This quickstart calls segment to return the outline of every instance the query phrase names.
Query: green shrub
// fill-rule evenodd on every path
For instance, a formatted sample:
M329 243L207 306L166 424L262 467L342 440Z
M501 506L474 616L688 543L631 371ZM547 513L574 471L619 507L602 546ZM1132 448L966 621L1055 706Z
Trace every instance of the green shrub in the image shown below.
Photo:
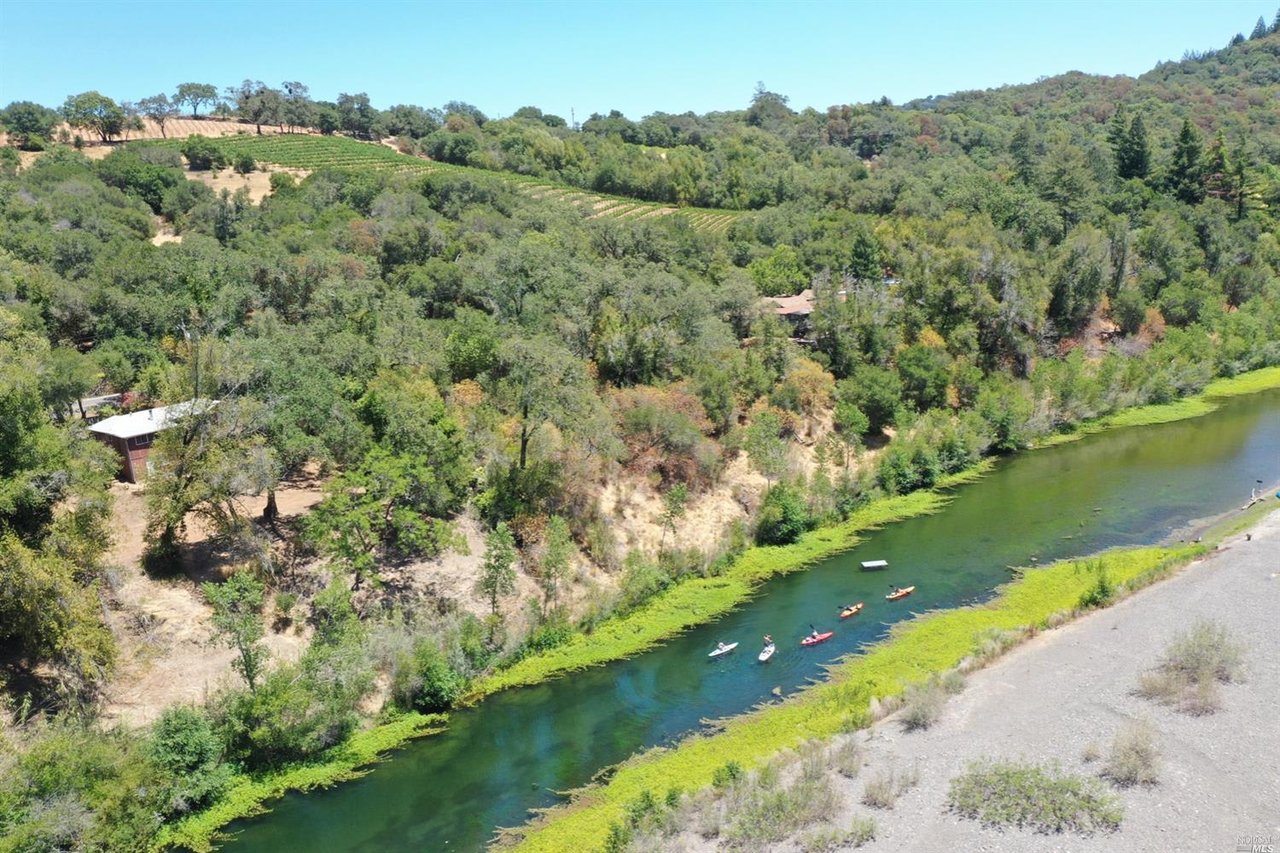
M756 540L761 545L784 545L796 542L812 525L808 508L801 494L790 486L778 485L768 490L761 505L756 528Z
M1078 603L1079 610L1087 610L1105 607L1111 603L1115 597L1116 591L1105 569L1099 564L1091 564L1088 569L1095 574L1094 582L1081 596Z
M856 777L864 763L864 752L861 746L854 737L846 737L837 745L832 747L828 753L828 760L830 767L844 777L851 779Z
M870 842L875 839L877 827L875 819L870 817L855 817L852 822L849 833L845 839L845 845L855 848Z
M198 135L190 135L180 148L182 154L187 160L189 167L194 171L217 170L227 166L227 156L219 146L208 138Z
M1241 680L1244 674L1244 646L1234 641L1226 627L1216 622L1205 620L1195 624L1186 632L1177 636L1167 649L1160 668L1181 673L1192 678L1209 678L1225 683Z
M195 708L176 706L165 710L152 728L147 743L147 752L150 759L170 776L171 780L163 795L166 815L175 815L198 809L216 799L226 787L231 775L231 769L220 761L223 746L207 717Z
M875 839L876 823L873 817L854 817L851 828L847 831L832 827L820 829L800 838L798 844L802 853L827 853L831 851L856 849Z
M1002 828L1012 826L1048 833L1071 831L1085 834L1117 829L1123 817L1123 809L1118 799L1095 780L1062 772L1056 767L1014 762L979 761L972 764L966 772L951 781L947 801L949 809L965 817L981 821L985 825Z
M670 585L672 580L658 565L639 552L630 552L624 561L624 572L620 587L618 609L624 613L636 608Z
M1243 680L1245 646L1234 641L1225 626L1209 621L1201 621L1184 633L1177 636L1166 650L1157 668L1141 675L1137 692L1141 696L1175 708L1194 717L1214 713L1221 705L1219 684Z
M625 853L632 841L633 833L631 829L622 823L615 821L610 823L609 830L603 848L604 853Z
M722 789L730 786L742 779L744 772L740 765L735 761L730 761L713 771L712 781L712 785L716 788Z
M326 647L313 647L300 664L281 666L270 673L254 692L228 692L215 699L213 710L215 728L226 747L227 757L250 768L266 768L313 757L339 742L354 730L357 720L355 707L373 679L362 659L345 657L341 646L326 656ZM316 678L312 670L323 670L323 677Z
M359 621L351 600L351 590L342 578L335 576L326 587L313 598L311 621L315 628L315 642L330 645L339 643L351 633L359 629Z
M488 642L488 629L483 621L468 613L459 627L456 639L457 647L465 663L457 668L472 676L488 667L495 654Z
M288 623L292 618L292 612L298 600L298 596L293 593L278 593L274 599L274 604L277 620L284 623Z
M669 791L664 800L660 801L648 789L625 806L625 820L611 822L604 846L605 853L621 853L632 848L633 842L641 838L658 838L668 833L671 822L671 812L680 802L680 792L676 790Z
M156 214L161 212L164 192L185 181L181 170L145 161L134 149L117 149L96 164L96 172L103 182L137 196L147 203Z
M947 698L947 693L936 680L930 678L928 682L912 685L907 689L904 700L905 705L900 718L905 731L914 731L927 729L935 723L941 714Z
M257 165L253 157L247 154L241 154L235 158L233 167L236 172L242 175L247 175L256 170Z
M975 638L972 655L977 664L981 665L989 663L999 657L1019 643L1023 636L1021 632L992 627L983 631Z
M562 618L553 618L539 626L527 637L517 655L516 659L550 650L565 644L572 639L575 634L574 627Z
M524 470L515 465L504 468L495 468L490 471L486 489L475 499L475 505L486 521L493 525L501 521L510 521L518 516L537 516L551 514L552 502L563 493L563 471L558 464L548 461L531 461Z
M127 731L102 732L84 720L65 717L44 725L30 724L23 753L13 754L7 744L0 749L0 851L117 850L146 849L159 827L159 816L166 811L165 793L171 778L149 758L138 735Z
M892 809L901 795L918 783L918 772L914 767L908 770L892 767L888 767L876 772L865 786L862 801L866 805L877 808Z
M769 779L761 777L739 787L728 809L731 819L723 834L725 845L730 850L758 850L762 844L782 841L801 829L823 819L836 810L840 801L825 774L818 778L802 778L788 786L781 786Z
M428 713L449 710L465 691L467 684L466 678L451 666L434 641L429 639L419 641L415 647L411 663L399 669L393 691L399 702L404 707Z
M1109 755L1101 774L1122 787L1157 784L1159 778L1160 756L1154 732L1150 724L1144 721L1132 721L1118 731L1113 741Z
M950 670L935 679L945 693L952 695L956 695L962 692L966 685L966 680L963 673L957 670Z

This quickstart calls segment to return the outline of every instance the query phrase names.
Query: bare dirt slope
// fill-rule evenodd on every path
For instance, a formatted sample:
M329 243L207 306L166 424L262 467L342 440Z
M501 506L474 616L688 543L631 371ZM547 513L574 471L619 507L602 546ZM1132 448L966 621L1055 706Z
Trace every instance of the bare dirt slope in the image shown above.
M289 174L300 181L311 173L306 170L261 165L255 171L242 175L231 169L224 169L216 173L207 171L185 172L187 179L198 181L208 186L216 192L226 189L233 193L243 188L247 190L251 203L258 204L271 193L270 181L271 175L279 172Z
M219 576L224 568L210 548L201 548L208 536L195 525L191 532L191 560L184 575L170 579L154 579L143 572L139 562L144 548L145 506L141 487L123 483L113 484L115 542L107 560L113 567L108 617L120 648L118 670L104 692L103 719L135 727L154 720L168 704L200 701L231 674L232 650L214 644L210 623L211 611L200 592L199 581ZM303 512L320 499L318 483L306 481L281 488L276 494L280 512L285 518ZM305 649L310 632L296 625L279 632L269 630L265 641L276 660L296 660ZM246 510L262 509L259 504Z
M919 768L920 785L904 795L890 813L856 806L858 814L874 814L879 828L875 842L861 849L876 851L980 850L1031 853L1038 851L1235 851L1238 836L1269 835L1280 840L1280 649L1280 513L1274 513L1253 531L1252 542L1238 535L1216 553L1113 607L1038 637L970 678L968 689L949 702L940 722L926 732L906 734L892 717L871 729L867 744L871 762L858 779L844 784L848 801L857 801L869 772L889 762ZM987 757L1059 761L1064 769L1092 775L1098 768L1081 758L1086 745L1094 741L1105 751L1118 727L1131 718L1148 718L1158 733L1164 763L1158 786L1121 792L1126 814L1119 832L1085 838L990 830L944 811L948 783L971 761ZM1132 695L1140 674L1154 666L1171 638L1202 616L1219 621L1249 647L1247 681L1223 688L1223 709L1209 717L1192 718Z
M600 510L609 519L620 558L632 549L656 556L663 546L678 549L695 548L709 555L718 553L733 523L748 524L769 486L768 480L754 468L746 452L738 452L726 461L716 483L707 490L691 494L683 516L677 521L675 533L663 529L663 493L643 478L623 472L611 478L600 492ZM813 477L818 468L816 444L833 430L828 417L810 428L806 440L790 443L789 462L792 473ZM851 460L847 473L855 473L859 466L873 465L878 455L876 450L863 450L858 460ZM836 464L827 463L827 475L833 480L847 471Z

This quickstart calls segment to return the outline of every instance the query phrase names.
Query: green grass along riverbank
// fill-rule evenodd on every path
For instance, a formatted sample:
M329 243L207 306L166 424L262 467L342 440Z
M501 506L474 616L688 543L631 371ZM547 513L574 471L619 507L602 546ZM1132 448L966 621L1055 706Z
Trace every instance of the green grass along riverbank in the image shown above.
M1152 425L1177 421L1209 414L1219 408L1217 400L1280 388L1280 366L1256 370L1230 377L1217 379L1209 383L1201 393L1163 404L1155 404L1134 407L1076 425L1072 431L1049 436L1037 443L1035 447L1047 447L1076 440L1090 434L1113 428Z
M812 738L825 738L870 724L870 700L900 695L907 686L956 667L975 652L989 633L1020 630L1030 633L1047 627L1050 618L1066 620L1103 570L1119 592L1116 599L1156 580L1213 547L1205 544L1173 548L1151 547L1117 550L1022 571L1019 578L1002 587L997 597L986 604L929 613L895 625L886 640L829 668L830 678L783 701L724 721L716 735L694 735L672 748L653 748L620 765L605 784L576 791L570 804L549 809L537 822L508 836L519 851L601 850L613 822L623 820L628 805L647 791L661 800L671 789L693 792L711 784L714 772L732 760L747 770L761 765L772 756Z
M935 489L873 501L839 524L811 531L793 545L749 548L719 577L690 579L668 589L632 613L600 623L590 635L578 632L562 645L524 659L476 682L465 697L469 704L508 687L532 685L572 671L634 656L689 628L713 620L747 600L762 582L773 576L800 570L816 561L857 546L863 534L889 523L938 511L950 500L941 491L978 478L993 464L988 460L969 470L945 479ZM448 716L410 714L358 734L334 750L329 759L256 777L241 776L215 805L178 823L162 834L156 848L183 847L198 851L212 850L220 829L233 821L266 811L265 803L290 791L324 787L363 775L361 770L409 740L443 730ZM1162 423L1208 414L1218 408L1213 399L1280 388L1280 366L1213 381L1201 394L1167 404L1137 407L1088 423L1037 446L1050 446L1108 428Z
M233 821L265 812L265 803L290 791L305 791L358 778L366 773L392 750L414 738L439 732L444 729L445 715L409 713L376 727L356 733L331 751L324 762L302 764L259 775L241 774L234 778L223 796L209 808L190 816L163 831L152 846L152 850L188 849L202 853L213 849L222 828Z

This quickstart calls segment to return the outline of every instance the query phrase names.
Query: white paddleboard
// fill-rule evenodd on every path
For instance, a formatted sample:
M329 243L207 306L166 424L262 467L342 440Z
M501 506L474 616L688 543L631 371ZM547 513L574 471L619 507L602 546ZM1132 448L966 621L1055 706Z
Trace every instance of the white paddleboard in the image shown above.
M763 649L758 656L758 661L763 662L767 661L772 657L776 650L776 645L770 644Z
M737 642L732 643L716 649L709 653L708 657L717 657L730 652L738 646Z

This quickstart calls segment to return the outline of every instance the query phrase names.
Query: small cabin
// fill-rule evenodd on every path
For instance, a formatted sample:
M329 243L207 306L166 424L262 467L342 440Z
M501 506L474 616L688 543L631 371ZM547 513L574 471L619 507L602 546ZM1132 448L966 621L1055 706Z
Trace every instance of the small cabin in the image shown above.
M781 318L790 324L793 338L806 338L811 330L810 319L814 306L814 292L810 289L805 289L800 294L789 296L770 297L766 301L772 303L774 312Z
M89 427L90 432L99 440L115 449L121 460L120 478L131 483L138 483L150 470L148 458L157 433L174 425L184 416L192 411L194 401L187 402L109 417L95 423Z

